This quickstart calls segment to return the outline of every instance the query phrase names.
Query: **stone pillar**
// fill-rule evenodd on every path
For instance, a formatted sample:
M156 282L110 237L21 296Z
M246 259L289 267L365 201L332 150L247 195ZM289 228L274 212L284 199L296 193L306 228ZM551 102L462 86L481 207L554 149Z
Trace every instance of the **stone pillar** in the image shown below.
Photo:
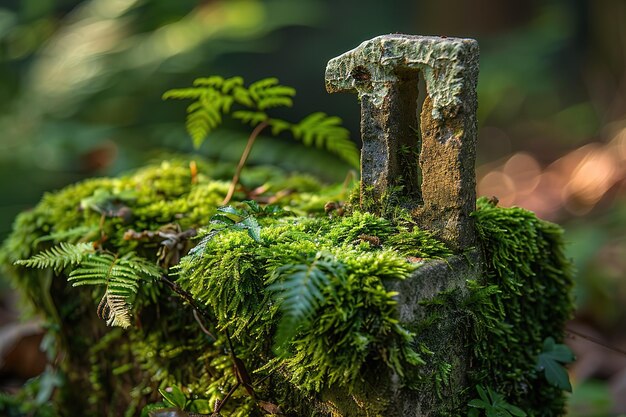
M477 130L476 115L477 104L476 89L478 70L478 46L476 40L466 39L393 34L376 37L329 61L326 70L326 87L329 92L357 92L361 105L361 133L363 145L361 156L361 207L367 210L376 210L382 206L387 195L396 191L401 205L410 210L419 226L432 232L456 250L467 249L475 244L474 226L470 213L475 210L475 177L474 168ZM418 81L421 73L426 84L426 97L418 120Z
M432 351L414 381L407 381L394 374L365 375L363 392L350 395L337 389L326 396L334 414L343 416L426 417L454 414L467 407L467 374L471 360L467 342L467 323L453 314L440 316L436 325L425 326L429 319L426 304L443 291L464 299L468 293L465 282L479 279L482 273L482 259L475 245L475 229L471 214L475 209L475 165L478 56L478 42L468 39L414 36L395 34L376 37L329 61L326 71L326 87L329 92L357 92L361 105L361 133L363 145L361 156L361 209L385 214L385 207L399 205L410 211L419 227L429 230L454 249L465 253L439 261L429 261L406 280L386 283L387 289L397 293L398 318L404 327L416 333L416 343L422 343ZM422 109L418 108L420 75L426 87ZM443 385L435 381L440 377L446 379Z

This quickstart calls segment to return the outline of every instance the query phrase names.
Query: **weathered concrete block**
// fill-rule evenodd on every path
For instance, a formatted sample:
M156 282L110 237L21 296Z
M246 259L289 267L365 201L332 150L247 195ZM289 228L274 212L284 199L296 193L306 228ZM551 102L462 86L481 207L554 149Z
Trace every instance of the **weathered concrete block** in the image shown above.
M474 170L477 128L476 124L478 60L478 42L468 39L412 36L395 34L376 37L329 61L326 71L326 87L329 92L347 91L357 93L361 104L361 133L363 145L361 156L361 208L384 214L382 207L390 203L384 200L393 195L393 201L410 210L419 227L431 231L451 247L460 251L473 247L476 241L474 224L470 215L475 209L475 175ZM344 398L338 393L332 393L330 401L341 416L381 415L387 417L413 417L432 416L461 410L467 400L462 393L467 387L466 376L471 361L467 342L467 324L457 316L438 317L435 325L424 325L428 320L427 302L443 292L455 291L457 298L467 296L466 281L480 279L482 261L478 250L471 251L442 261L429 261L406 280L387 284L389 290L397 291L398 313L402 325L417 333L417 343L423 343L433 352L414 382L419 388L399 376L382 371L381 375L368 375L365 380L375 380L370 389L367 382L363 394ZM418 117L419 74L424 78L426 89L424 104ZM437 384L438 373L445 373L446 383Z
M479 251L472 251L466 254L454 256L445 260L431 261L415 272L409 279L392 283L388 288L398 292L398 309L401 323L409 329L418 332L417 342L424 342L433 353L422 370L422 374L436 374L439 367L445 364L450 366L446 383L438 387L434 380L417 390L402 386L397 375L391 377L390 397L389 405L384 415L388 417L411 417L434 416L464 408L467 401L463 393L467 386L467 373L471 359L468 344L468 323L459 316L450 315L439 319L436 325L423 331L420 328L429 314L428 309L423 304L443 292L455 291L459 300L468 296L466 284L467 280L479 280L483 271Z
M477 130L476 115L477 104L476 91L478 72L478 46L476 40L394 34L376 37L329 61L326 71L326 87L329 92L357 92L361 105L361 133L363 144L361 159L361 204L365 210L380 207L385 195L395 188L401 187L402 205L411 210L420 227L431 230L452 247L458 249L471 247L475 242L473 222L469 214L475 210L475 179L474 168ZM427 90L423 107L418 118L418 86L419 74L423 75Z
M468 324L462 316L451 314L444 317L438 316L435 324L429 322L430 311L426 304L443 292L453 293L459 301L468 295L466 281L480 279L482 272L482 263L479 251L471 251L463 255L454 256L445 260L428 261L406 280L389 282L386 286L388 290L397 292L398 314L402 326L417 333L416 343L422 343L432 351L432 355L426 358L426 364L421 367L419 379L412 388L406 385L409 381L383 368L363 377L366 381L362 392L350 394L335 390L325 395L328 409L335 415L346 417L381 416L388 417L432 417L456 412L466 407L467 374L471 361L468 343ZM440 385L434 380L444 365L449 373Z

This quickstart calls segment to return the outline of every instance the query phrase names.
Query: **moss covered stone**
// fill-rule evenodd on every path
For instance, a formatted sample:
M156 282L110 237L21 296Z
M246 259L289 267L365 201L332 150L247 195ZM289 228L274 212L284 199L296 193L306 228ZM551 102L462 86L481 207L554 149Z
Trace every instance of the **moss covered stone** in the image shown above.
M1 249L2 264L19 290L46 320L48 332L56 343L49 345L52 362L64 378L62 386L51 400L59 415L139 416L142 409L166 407L158 390L176 386L184 392L188 411L208 413L236 382L232 351L250 373L255 400L242 388L237 389L222 409L223 415L246 416L263 414L261 402L279 405L284 415L384 415L463 415L478 383L493 389L534 417L562 414L563 392L549 385L534 366L545 337L560 339L563 324L571 312L571 268L562 251L561 229L521 209L502 209L481 201L475 216L480 246L458 256L430 234L416 227L407 213L390 220L352 210L343 216L324 214L324 203L346 199L343 187L325 187L308 177L288 176L267 169L251 170L249 180L256 188L266 180L269 199L276 191L268 181L292 184L290 199L280 201L282 210L237 203L232 207L240 214L232 224L218 224L215 214L228 183L210 177L221 170L211 164L200 164L200 175L192 177L186 161L175 161L149 167L123 177L89 180L45 196L36 208L17 217L14 230ZM132 328L108 328L95 312L103 290L101 286L73 288L66 282L71 267L56 271L31 269L13 264L62 242L89 242L122 256L131 252L163 266L162 239L128 239L128 232L170 230L198 230L197 238L180 248L183 256L190 247L196 247L175 266L162 271L190 294L208 318L203 333L190 307L159 280L143 280L133 301ZM243 228L243 218L253 218L259 229Z
M421 228L430 230L455 250L464 250L476 245L473 220L470 214L475 208L475 178L474 169L477 134L476 110L477 106L476 86L478 78L478 43L472 39L394 34L376 37L329 61L326 70L326 87L329 92L356 92L361 105L361 137L363 144L361 159L361 207L379 214L392 188L401 188L401 197L395 204L411 210L414 218ZM418 102L421 75L425 86L423 107Z
M328 63L327 78L329 90L357 90L362 103L363 171L359 205L351 206L345 186L324 186L309 176L287 174L265 166L246 170L236 204L220 208L231 172L218 165L201 163L197 172L184 159L167 162L120 177L89 180L46 195L34 209L19 216L0 252L0 262L23 295L45 319L51 368L40 380L40 386L60 385L42 415L171 416L218 413L239 417L275 414L294 416L452 416L480 414L479 403L494 395L531 416L557 416L563 413L563 392L546 380L537 363L543 348L561 340L564 323L571 313L571 267L564 255L560 229L521 209L503 209L481 199L476 212L473 169L476 133L477 44L471 40L390 35L371 40ZM428 92L418 121L416 100L419 71L425 75ZM0 406L20 414L13 398L0 397ZM19 398L27 398L38 384L32 383ZM413 133L420 122L421 139Z

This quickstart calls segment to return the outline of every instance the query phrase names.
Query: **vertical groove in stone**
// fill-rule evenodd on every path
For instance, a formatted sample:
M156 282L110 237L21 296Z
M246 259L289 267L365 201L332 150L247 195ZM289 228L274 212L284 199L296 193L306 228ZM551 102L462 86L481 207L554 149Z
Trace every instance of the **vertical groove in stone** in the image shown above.
M361 201L364 209L381 211L389 192L401 187L401 204L410 211L420 227L428 229L456 250L466 249L476 244L473 221L470 215L475 208L475 175L474 170L477 129L476 114L477 107L476 90L478 71L478 47L476 41L467 39L398 35L386 35L364 42L356 48L329 61L326 71L326 85L329 92L345 91L358 93L361 103L362 167ZM418 83L420 72L424 77L427 93L419 121L417 117ZM419 143L418 126L421 132L422 144ZM373 206L364 204L367 200L374 202Z

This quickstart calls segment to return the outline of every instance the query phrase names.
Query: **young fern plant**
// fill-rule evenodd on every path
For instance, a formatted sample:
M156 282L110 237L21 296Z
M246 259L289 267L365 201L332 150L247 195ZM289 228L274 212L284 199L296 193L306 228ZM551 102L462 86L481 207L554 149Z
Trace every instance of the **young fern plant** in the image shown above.
M163 95L163 99L178 99L193 100L187 108L186 128L196 148L200 147L208 135L222 123L223 117L227 115L253 127L222 205L229 204L239 181L240 175L258 135L268 127L273 136L288 131L292 137L306 145L324 149L340 157L356 168L359 164L359 153L355 145L349 138L349 131L341 125L341 118L320 112L316 112L295 123L272 117L268 114L268 110L278 107L292 107L296 92L294 88L280 84L277 78L264 78L245 87L243 77L224 78L217 76L206 77L194 80L192 87L166 91ZM241 107L234 111L234 106Z
M275 338L274 348L277 353L285 352L289 343L297 333L300 327L309 324L315 313L326 300L324 292L332 289L332 278L343 280L346 273L344 265L336 259L329 253L319 252L312 258L306 259L302 264L287 264L276 269L266 283L271 285L267 287L274 295L275 301L279 304L282 317L279 323Z
M51 268L58 273L68 267L72 268L68 280L74 286L95 285L104 287L104 292L97 309L98 316L110 326L118 326L127 329L131 324L131 310L132 302L138 290L141 280L161 277L160 267L131 252L121 257L117 255L101 249L96 249L92 243L79 243L75 244L63 242L28 259L15 261L15 263L26 267L44 269Z

